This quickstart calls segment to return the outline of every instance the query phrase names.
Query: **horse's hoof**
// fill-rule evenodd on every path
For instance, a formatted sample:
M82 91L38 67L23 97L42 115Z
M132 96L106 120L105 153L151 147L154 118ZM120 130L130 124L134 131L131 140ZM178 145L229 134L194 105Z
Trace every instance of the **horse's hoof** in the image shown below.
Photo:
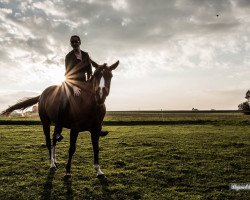
M71 174L67 173L64 175L64 181L70 181L72 177Z
M56 166L52 166L51 165L50 170L56 170Z
M54 163L55 164L51 164L50 167L51 170L55 170L57 167L58 166Z
M105 175L102 171L101 173L97 173L97 177L100 178L104 177Z
M105 180L105 175L103 174L99 174L98 176L97 174L97 179L101 180Z

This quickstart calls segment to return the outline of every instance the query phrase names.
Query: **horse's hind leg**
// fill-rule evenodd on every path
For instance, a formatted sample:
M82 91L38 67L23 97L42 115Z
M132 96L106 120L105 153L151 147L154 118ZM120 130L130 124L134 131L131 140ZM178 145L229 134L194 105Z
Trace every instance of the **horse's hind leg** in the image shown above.
M43 129L45 137L47 149L48 149L50 158L51 158L51 145L50 130L50 122L43 122L42 125L43 125Z

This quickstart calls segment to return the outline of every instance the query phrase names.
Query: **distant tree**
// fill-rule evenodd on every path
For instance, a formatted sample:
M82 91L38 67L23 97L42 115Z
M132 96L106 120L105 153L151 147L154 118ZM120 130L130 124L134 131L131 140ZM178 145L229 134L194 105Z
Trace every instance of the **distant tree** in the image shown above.
M246 93L246 97L245 97L249 102L250 100L250 91L249 89Z
M244 113L245 114L250 115L250 91L249 89L246 93L246 94L245 98L248 100L238 105L238 110L242 110Z
M250 107L247 101L245 102L244 102L238 105L238 109L240 110L244 110L242 111L246 110L250 110Z

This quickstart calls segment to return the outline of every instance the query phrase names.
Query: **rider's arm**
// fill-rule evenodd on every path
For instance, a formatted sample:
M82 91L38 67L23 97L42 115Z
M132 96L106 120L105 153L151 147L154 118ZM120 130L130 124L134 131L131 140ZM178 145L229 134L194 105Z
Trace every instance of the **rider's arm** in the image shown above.
M88 57L88 63L86 67L88 68L86 70L87 74L87 80L91 78L92 74L92 70L91 61L89 55L87 55Z
M76 85L73 81L68 80L68 82L67 82L70 87L72 87L74 94L74 96L79 96L81 92L81 89L78 87ZM70 69L69 55L70 54L66 55L65 60L65 75L66 79L70 79L68 78Z
M67 79L68 72L69 74L69 59L67 54L65 57L65 76Z

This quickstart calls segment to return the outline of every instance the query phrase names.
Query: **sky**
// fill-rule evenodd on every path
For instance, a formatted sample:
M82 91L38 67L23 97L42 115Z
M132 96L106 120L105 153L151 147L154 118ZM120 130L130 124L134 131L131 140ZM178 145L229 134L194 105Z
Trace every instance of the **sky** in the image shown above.
M0 112L24 97L33 97L38 95L49 86L61 83L65 70L64 62L65 56L71 49L69 40L71 35L80 35L82 42L81 49L87 52L94 61L101 64L105 62L110 65L119 60L120 64L113 74L110 94L106 101L107 110L189 110L193 108L202 109L237 109L239 104L245 101L245 93L250 87L250 0L108 0L47 0L43 1L31 0L0 0Z

